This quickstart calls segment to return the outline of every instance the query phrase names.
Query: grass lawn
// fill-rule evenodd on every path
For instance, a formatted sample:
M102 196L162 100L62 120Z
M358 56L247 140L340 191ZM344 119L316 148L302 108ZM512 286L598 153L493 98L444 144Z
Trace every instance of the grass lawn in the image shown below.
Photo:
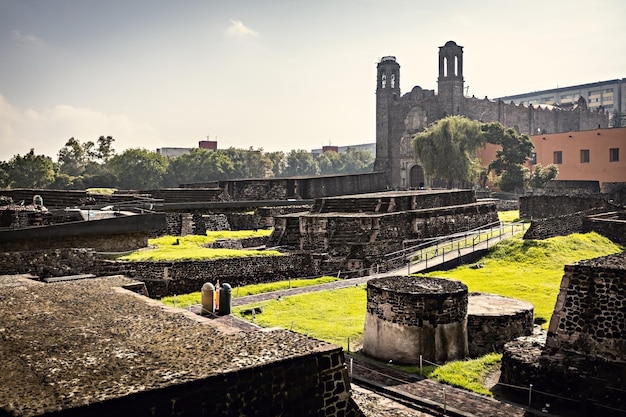
M240 239L244 238L268 236L272 233L270 229L262 229L257 231L246 230L242 231L229 231L207 232L207 236L193 235L188 235L183 237L169 236L165 236L153 239L148 239L149 247L118 258L119 260L132 261L162 261L195 260L240 257L263 256L282 256L280 252L273 250L242 250L218 248L214 249L205 247L205 246L219 239Z
M285 281L257 284L239 287L232 288L232 297L234 298L288 289L320 284L336 281L339 278L325 276L325 277L306 279L296 279ZM159 301L171 306L183 308L193 305L201 304L202 300L202 296L200 291L192 293L165 297Z
M455 279L465 282L471 291L492 293L524 300L534 304L536 320L543 323L548 322L553 310L565 264L620 252L624 249L594 232L540 240L525 241L518 237L498 242L480 262L485 266L479 269L463 266L447 271L433 272L427 275ZM307 334L315 338L339 345L347 349L349 339L352 348L362 340L367 297L364 285L331 291L305 294L234 308L232 313L241 315L241 311L254 307L263 306L263 312L252 317L248 316L243 317L265 327L277 326ZM481 382L486 374L499 365L501 355L488 355L471 361L456 361L426 372L428 376L446 383L484 394L490 395Z

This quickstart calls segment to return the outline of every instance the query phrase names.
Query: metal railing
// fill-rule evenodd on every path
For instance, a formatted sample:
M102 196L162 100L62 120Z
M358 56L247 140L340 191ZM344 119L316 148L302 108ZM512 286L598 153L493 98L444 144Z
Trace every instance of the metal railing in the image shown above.
M466 254L473 253L482 242L486 244L479 249L487 249L493 244L518 232L523 232L529 227L529 223L522 222L508 223L494 222L478 228L437 238L430 239L418 245L413 246L391 253L387 255L387 261L394 262L402 261L402 263L408 264L409 272L410 273L411 264L424 263L424 267L428 269L428 262L440 257L442 263L446 261L446 255L453 253L455 254L448 259L459 257Z

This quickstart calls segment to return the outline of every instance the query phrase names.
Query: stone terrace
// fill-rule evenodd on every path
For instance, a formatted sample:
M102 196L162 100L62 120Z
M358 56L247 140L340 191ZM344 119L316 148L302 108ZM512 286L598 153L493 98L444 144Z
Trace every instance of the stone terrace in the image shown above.
M332 415L357 416L361 413L350 398L348 379L341 348L298 334L279 329L242 331L184 310L168 308L122 287L136 282L121 276L45 284L33 281L24 276L0 276L0 387L0 415L29 416L53 414L62 416L149 415L215 415Z

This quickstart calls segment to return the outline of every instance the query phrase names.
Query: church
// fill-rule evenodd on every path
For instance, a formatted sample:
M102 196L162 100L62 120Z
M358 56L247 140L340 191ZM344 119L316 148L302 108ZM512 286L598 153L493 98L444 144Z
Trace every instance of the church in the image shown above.
M507 128L514 128L518 133L527 135L556 133L606 128L609 124L609 114L601 110L589 110L583 97L578 99L577 105L567 109L549 106L526 106L485 99L464 96L463 47L458 45L453 41L449 41L439 49L437 92L416 86L409 92L402 95L400 87L400 65L394 56L384 56L377 65L376 112L376 158L373 171L385 171L388 186L395 189L418 188L432 186L432 180L426 177L423 169L416 160L411 144L413 136L437 120L453 115L459 115L484 122L499 122Z

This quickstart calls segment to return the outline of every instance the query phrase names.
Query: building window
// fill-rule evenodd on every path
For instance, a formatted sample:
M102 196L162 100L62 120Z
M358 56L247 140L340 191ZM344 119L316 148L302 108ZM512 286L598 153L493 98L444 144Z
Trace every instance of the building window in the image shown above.
M562 164L562 151L555 151L553 154L553 163L556 164Z
M609 161L611 162L615 162L619 161L619 148L610 148L609 151Z
M589 149L581 149L580 152L580 162L583 163L589 163L590 159Z

